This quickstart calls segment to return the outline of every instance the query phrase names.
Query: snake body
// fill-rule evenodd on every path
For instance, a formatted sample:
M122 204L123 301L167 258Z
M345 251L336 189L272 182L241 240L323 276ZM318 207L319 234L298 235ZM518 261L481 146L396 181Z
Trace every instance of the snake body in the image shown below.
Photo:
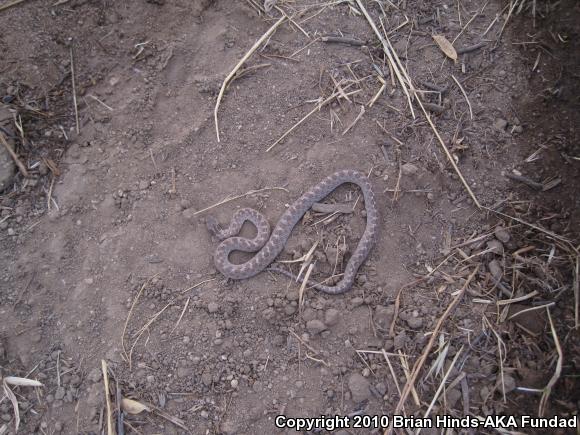
M342 184L351 183L358 185L362 189L366 210L366 228L355 250L347 263L342 280L333 286L318 284L311 285L318 290L330 294L340 294L349 290L353 285L358 269L366 259L375 243L378 231L378 215L374 193L367 177L356 170L341 170L327 177L305 193L285 211L277 223L270 237L270 228L266 218L256 210L249 208L240 209L234 215L228 228L221 230L216 220L211 216L206 219L208 230L222 241L218 246L214 254L215 267L226 277L237 280L252 277L267 268L283 249L294 227L313 204L320 201ZM247 252L257 252L253 258L243 264L234 264L229 261L229 254L235 250ZM237 236L243 224L247 220L253 223L258 231L254 240ZM292 277L290 273L277 268L271 268L267 270L277 271Z

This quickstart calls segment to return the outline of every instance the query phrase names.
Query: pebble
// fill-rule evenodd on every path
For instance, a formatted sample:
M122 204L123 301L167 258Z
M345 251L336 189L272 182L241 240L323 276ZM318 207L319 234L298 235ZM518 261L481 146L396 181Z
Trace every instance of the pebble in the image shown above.
M369 381L365 378L359 373L353 373L348 380L348 386L351 393L353 401L357 403L363 402L371 397L371 392L370 385Z
M493 253L497 255L503 255L504 250L503 245L499 240L494 239L487 242L487 249Z
M296 290L291 290L293 291L289 291L286 295L286 299L290 301L297 301L299 297L298 291Z
M495 228L494 234L497 239L503 243L508 243L511 238L511 236L509 232L503 227L499 226Z
M233 389L237 389L239 385L239 381L236 379L232 379L230 383L230 384Z
M56 400L62 400L65 396L65 392L66 394L64 387L60 386L62 387L58 387L56 391L54 396Z
M326 325L321 321L316 319L314 319L307 322L306 325L307 330L313 335L320 333L326 329Z
M147 382L151 384L154 383L155 379L156 378L152 375L148 375L146 378Z
M333 308L329 308L325 313L325 318L324 323L328 326L333 326L337 324L339 319L339 315L340 315L339 311Z
M502 118L497 118L494 122L494 124L493 125L496 130L500 131L504 131L506 128L508 124L508 121Z
M380 395L383 396L387 393L387 387L385 383L380 382L375 385L375 388Z
M8 228L7 233L10 236L14 236L15 234L15 230L12 228Z
M354 308L359 306L363 304L364 301L363 298L359 297L355 297L350 300L350 304L351 308Z
M302 316L303 320L307 322L308 322L315 319L316 317L316 313L312 308L308 307L309 308L304 309Z
M377 306L375 309L374 319L378 326L383 330L389 330L394 314L394 306L387 306L389 307L381 306Z
M10 414L2 414L0 417L3 421L8 422L10 421L12 417L11 416Z
M510 375L506 374L504 374L503 379L503 388L505 389L505 393L509 393L513 391L516 387L516 382L514 378ZM502 382L501 375L498 375L496 382L499 391L503 390L502 389Z
M202 383L207 387L211 386L212 382L212 374L209 372L207 371L203 373L201 377Z
M411 163L406 163L401 166L401 170L403 175L411 176L414 175L418 172L419 168L415 165Z
M219 309L219 305L215 302L210 302L207 306L208 312L211 314L216 313Z
M143 180L139 182L139 189L142 190L146 190L149 186L149 182L145 180Z
M393 344L395 349L398 350L403 348L408 338L404 330L398 334L394 337Z
M56 421L54 424L54 427L55 431L60 432L63 430L63 426L61 422L60 421Z
M296 311L296 307L290 304L286 304L288 305L285 305L284 310L285 314L289 316L294 314Z
M208 419L209 418L209 414L208 411L204 410L203 409L200 413L201 417L205 419Z
M501 279L503 272L502 268L498 260L494 259L488 264L488 268L492 276L497 280Z
M418 317L410 316L410 317L406 319L406 322L410 328L414 329L418 329L422 326L423 322L423 318L422 317Z

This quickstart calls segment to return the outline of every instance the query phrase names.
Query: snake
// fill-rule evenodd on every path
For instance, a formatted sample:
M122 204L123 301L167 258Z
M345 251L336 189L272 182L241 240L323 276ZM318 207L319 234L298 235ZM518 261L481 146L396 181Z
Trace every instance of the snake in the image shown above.
M347 183L355 184L362 190L366 211L366 226L355 250L348 261L341 280L332 286L308 282L313 288L328 294L341 294L350 290L354 283L358 270L370 253L377 239L379 220L375 197L370 181L363 173L350 169L345 169L328 176L307 191L286 209L278 221L270 236L270 226L263 214L253 208L242 208L235 212L227 228L222 230L215 216L206 217L206 225L209 232L221 241L214 252L213 258L216 269L227 278L238 280L252 277L265 270L279 272L294 279L294 275L287 271L276 267L268 267L282 251L294 227L313 204L319 202L341 185ZM230 263L229 256L232 251L256 253L251 259L241 264ZM250 222L257 228L257 234L253 239L237 236L246 220ZM298 282L303 282L303 278L298 278Z

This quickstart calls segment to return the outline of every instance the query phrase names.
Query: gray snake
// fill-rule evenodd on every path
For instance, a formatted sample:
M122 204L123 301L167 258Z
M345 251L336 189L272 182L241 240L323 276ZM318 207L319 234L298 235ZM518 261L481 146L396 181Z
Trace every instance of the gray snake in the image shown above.
M318 284L311 285L318 290L330 294L340 294L349 290L353 285L358 269L366 259L375 243L378 231L378 214L374 195L371 184L365 175L355 170L341 170L327 177L296 200L282 215L270 236L270 227L265 217L256 210L249 208L240 209L234 214L228 228L221 230L215 218L209 216L206 221L208 230L221 241L214 254L214 265L225 277L238 280L252 277L267 268L283 249L294 227L313 204L320 201L342 184L351 183L358 185L362 189L366 210L366 228L356 248L347 264L341 281L333 286ZM234 264L229 261L229 254L236 250L246 252L257 252L253 258L243 264ZM252 222L258 230L256 237L249 239L237 236L245 220ZM291 273L275 268L269 269L291 277Z

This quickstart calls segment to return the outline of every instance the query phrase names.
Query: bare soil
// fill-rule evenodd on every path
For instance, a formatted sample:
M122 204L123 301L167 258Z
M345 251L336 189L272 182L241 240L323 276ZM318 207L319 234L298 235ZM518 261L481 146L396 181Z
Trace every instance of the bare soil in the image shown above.
M113 419L126 433L203 434L297 433L274 428L275 416L393 415L411 370L427 347L439 320L460 292L462 300L443 322L405 405L406 415L423 416L437 393L430 415L538 415L543 389L556 374L544 415L574 416L580 406L578 312L579 134L579 3L525 1L509 15L509 3L399 1L365 2L368 12L385 32L430 111L431 118L482 209L476 207L415 101L412 111L376 37L354 2L278 1L278 6L295 20L283 23L246 63L247 71L228 86L219 110L220 142L216 138L213 110L223 80L242 57L280 16L280 9L259 16L252 1L99 1L73 0L48 3L27 1L0 11L0 130L28 173L26 178L0 144L0 255L0 377L16 376L39 380L44 387L13 387L20 407L20 433L106 433L107 411L101 361L108 365ZM348 293L332 297L307 288L301 306L297 284L267 271L247 280L229 282L216 272L211 255L217 245L204 226L209 212L225 224L239 207L259 208L273 225L289 204L325 176L346 167L368 173L376 193L381 219L379 240ZM358 202L353 212L327 220L311 211L295 229L280 259L300 259L316 240L314 279L320 281L343 268L365 227L364 204ZM9 399L0 399L0 434L15 434L15 417ZM432 34L444 35L459 50L486 43L450 61L432 39ZM268 153L268 147L341 86L343 94L314 113ZM148 404L151 410L134 415L116 410L120 396ZM353 203L359 194L354 186L342 186L328 200ZM322 42L325 35L352 37L363 45ZM333 433L383 433L378 428ZM223 199L237 195L242 197L203 211ZM386 90L370 105L383 79ZM243 262L250 256L236 252L232 260Z

